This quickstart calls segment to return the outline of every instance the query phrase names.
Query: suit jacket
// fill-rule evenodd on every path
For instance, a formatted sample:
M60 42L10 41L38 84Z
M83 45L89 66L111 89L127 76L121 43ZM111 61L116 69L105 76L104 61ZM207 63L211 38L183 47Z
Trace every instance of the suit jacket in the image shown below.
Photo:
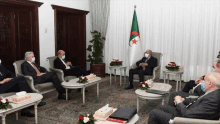
M196 99L190 99L193 101L191 105L188 107L182 103L177 104L176 108L178 112L179 112L182 117L191 118L208 119L212 120L213 119L217 119L219 118L220 110L220 89L219 89L202 96L195 100Z
M64 71L65 71L66 67L60 59L58 56L54 61L54 68L61 69Z
M151 56L149 60L146 62L148 65L147 65L149 68L152 73L153 71L153 70L157 65L157 58L156 58L152 56ZM137 67L138 66L137 69L143 69L143 67L139 66L140 63L145 63L146 59L148 58L144 57L142 59L136 62Z
M33 67L26 61L22 63L21 66L22 73L25 75L27 75L31 76L35 79L37 77L37 73ZM34 64L38 70L42 73L47 73L48 72L44 67L38 66L35 62Z
M15 74L8 70L2 65L0 63L0 81L4 80L6 78L14 78L15 76Z

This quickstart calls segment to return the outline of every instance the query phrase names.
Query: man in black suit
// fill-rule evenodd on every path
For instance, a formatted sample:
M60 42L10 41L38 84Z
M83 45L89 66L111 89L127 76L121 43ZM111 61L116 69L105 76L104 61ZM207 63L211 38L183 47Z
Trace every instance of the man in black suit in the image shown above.
M198 86L196 85L200 83L198 82L200 79L200 82L203 77L200 77L200 78L195 81L196 80L191 80L188 82L187 83L184 87L182 91L187 93L192 89L194 88L192 87ZM214 63L213 64L211 72L215 72L220 73L220 60L219 60Z
M82 76L86 76L86 71L84 70L79 66L72 66L72 63L70 61L66 61L65 58L65 51L61 50L58 51L58 56L54 61L54 68L61 69L63 70L64 74L64 76L76 76L78 77L84 75Z
M194 82L197 84L193 89L193 93L185 92L182 91L170 93L168 101L168 105L173 106L175 107L175 103L173 102L176 95L177 96L182 96L180 97L185 98L189 97L189 95L197 96L201 96L206 93L201 89L201 85L203 81L204 83L204 77L206 76L203 76L201 77ZM188 105L187 101L182 102L186 105Z
M12 92L16 92L25 91L28 93L32 93L32 91L27 82L26 83L26 79L22 76L18 77L15 77L15 74L8 70L0 63L0 94ZM32 117L36 116L34 114L30 112L28 108L26 108L21 110L21 115L24 116Z
M145 57L144 57L140 60L136 62L137 67L138 66L136 69L130 69L129 72L129 77L130 85L125 89L132 89L133 87L133 75L135 74L139 74L139 81L142 82L144 81L144 75L151 75L153 74L153 70L157 65L157 58L156 58L152 56L152 52L151 50L147 50L145 53Z
M49 82L53 82L53 84L57 91L59 95L58 94L58 99L66 99L66 97L63 93L65 92L65 89L61 86L61 82L57 76L56 73L52 72L48 72L45 68L39 66L35 63L35 59L34 54L33 52L26 52L25 55L25 60L26 60L21 66L22 72L24 75L28 75L33 77L35 86L37 84L39 84Z
M185 99L180 96L175 96L174 101L176 105L176 107L165 105L162 106L158 109L153 109L150 113L149 117L148 124L159 124L164 123L162 124L167 124L175 117L195 118L200 119L217 120L219 119L220 109L220 82L220 74L211 72L206 75L204 80L206 81L201 85L203 90L205 91L205 94L196 99ZM190 104L186 105L182 103L186 101L190 102Z

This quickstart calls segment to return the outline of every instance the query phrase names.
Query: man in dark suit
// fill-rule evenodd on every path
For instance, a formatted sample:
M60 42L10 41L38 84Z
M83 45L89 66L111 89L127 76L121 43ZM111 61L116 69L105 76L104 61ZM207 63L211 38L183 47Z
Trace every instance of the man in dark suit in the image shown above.
M65 92L65 90L62 86L60 81L56 74L57 73L52 72L48 72L45 68L39 66L35 63L35 59L34 54L33 52L26 52L25 55L25 60L26 60L21 66L22 72L24 75L28 75L33 77L35 86L37 84L39 84L49 82L53 82L53 84L57 91L59 95L58 94L58 99L66 99L66 97L63 93Z
M202 83L202 88L205 92L205 94L196 99L185 99L180 96L176 96L174 99L175 104L176 102L176 107L173 107L168 105L164 105L162 106L158 109L153 109L150 113L149 117L148 124L159 124L163 123L164 124L168 124L175 117L198 118L197 119L219 120L220 108L220 81L220 74L211 72L212 73L208 73L205 77L205 81L206 82ZM190 102L190 104L186 105L182 103L186 100Z
M76 76L78 77L83 75L84 76L86 75L86 71L84 70L79 66L72 66L72 63L70 61L66 61L65 58L65 51L61 50L58 51L58 56L54 61L54 68L61 69L63 70L64 74L64 76Z
M188 93L192 88L193 90L193 87L197 86L199 80L202 81L200 80L204 77L200 77L200 78L195 81L196 80L191 80L188 82L187 83L184 87L182 91ZM220 60L219 60L215 62L214 62L212 67L213 67L211 71L211 72L215 72L220 73Z
M0 94L12 92L16 92L25 91L28 93L32 93L32 91L27 82L26 83L26 79L22 76L18 77L15 77L15 74L8 70L0 63ZM34 114L30 112L28 108L26 108L21 110L21 114L22 116L35 117L35 115ZM45 105L46 104L42 102L41 104Z
M144 81L144 75L151 75L153 74L153 70L157 65L157 58L156 58L152 56L152 52L151 50L147 50L145 53L145 56L140 60L136 62L136 64L138 67L134 69L130 69L129 72L129 77L130 85L125 89L132 89L133 87L133 75L135 74L139 74L139 81L142 82Z
M204 83L204 77L206 76L202 76L202 77L195 81L197 85L193 88L193 93L185 92L182 91L170 93L168 101L168 105L176 107L175 106L174 100L175 96L181 96L181 97L186 99L186 98L190 96L188 95L198 96L198 97L203 95L204 94L206 93L201 89L201 85L203 81ZM182 102L186 105L190 104L188 103L187 102L187 101Z

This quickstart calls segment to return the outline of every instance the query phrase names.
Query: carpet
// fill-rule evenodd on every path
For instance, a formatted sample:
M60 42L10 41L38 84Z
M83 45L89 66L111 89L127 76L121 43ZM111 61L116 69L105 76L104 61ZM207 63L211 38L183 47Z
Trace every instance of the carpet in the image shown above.
M43 101L47 103L46 105L38 108L38 124L75 124L78 122L78 115L83 114L93 113L104 105L108 104L112 107L116 108L121 107L137 107L137 101L135 91L136 89L127 90L123 89L129 84L123 84L123 86L119 86L119 76L117 76L117 82L112 81L112 86L109 82L110 77L107 76L101 80L99 87L99 97L97 97L97 89L96 91L97 86L96 85L85 88L90 92L86 92L85 105L82 104L82 94L74 90L69 94L70 100L66 101L67 100L58 100L56 97L56 92L52 92L42 95L44 96ZM161 105L161 100L148 100L140 99L139 101L140 109L138 113L139 117L137 124L146 124L148 117L149 113L152 109L157 108ZM20 111L19 113L19 119L15 121L15 113L10 114L6 116L6 124L34 124L36 119L27 117L20 116ZM170 84L174 87L170 90L174 93L176 84L175 81L170 81ZM165 104L167 103L168 95L165 99ZM139 83L134 83L136 88ZM34 112L33 106L30 111ZM186 84L182 83L182 87ZM160 82L164 82L161 79Z

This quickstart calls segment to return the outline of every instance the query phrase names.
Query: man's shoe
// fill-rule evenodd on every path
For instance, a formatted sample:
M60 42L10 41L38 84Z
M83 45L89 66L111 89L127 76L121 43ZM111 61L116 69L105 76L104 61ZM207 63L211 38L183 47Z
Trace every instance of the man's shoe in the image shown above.
M126 88L124 89L133 89L133 86L130 86L130 85Z
M80 87L77 91L77 92L81 92L81 91ZM88 92L88 90L85 90L85 92Z
M35 114L34 114L29 111L27 112L21 112L21 116L34 117L35 117Z
M58 97L58 99L62 99L66 100L66 96L62 94L59 94ZM68 96L68 101L70 99Z
M46 105L46 102L40 102L39 104L38 102L38 107Z
M68 93L69 93L73 90L70 89L68 89ZM60 93L66 93L66 90L64 90Z

